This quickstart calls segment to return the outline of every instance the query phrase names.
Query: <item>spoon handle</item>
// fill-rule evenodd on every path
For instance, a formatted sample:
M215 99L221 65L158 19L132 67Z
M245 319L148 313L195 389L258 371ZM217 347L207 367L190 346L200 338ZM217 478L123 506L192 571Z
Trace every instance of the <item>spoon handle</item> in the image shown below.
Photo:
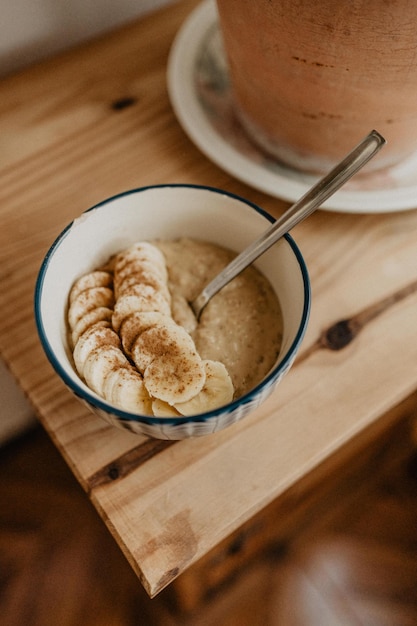
M308 216L321 205L372 158L387 141L374 129L339 163L326 175L322 178L295 203L279 218L256 240L246 248L216 276L190 304L198 320L204 307L213 296L296 225Z

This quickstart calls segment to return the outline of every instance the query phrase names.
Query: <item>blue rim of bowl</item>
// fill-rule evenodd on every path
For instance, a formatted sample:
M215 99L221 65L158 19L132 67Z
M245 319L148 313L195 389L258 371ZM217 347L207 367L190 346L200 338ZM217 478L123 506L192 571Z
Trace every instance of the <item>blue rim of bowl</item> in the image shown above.
M59 234L47 252L41 265L35 285L34 300L34 311L37 330L42 346L48 359L56 372L77 397L98 409L115 416L123 422L130 422L143 423L150 425L166 425L177 426L189 423L199 423L208 421L226 413L231 413L240 406L250 403L259 392L286 370L292 359L305 334L310 313L311 303L311 287L308 271L303 257L297 245L291 236L287 233L283 237L291 247L299 265L303 280L304 296L303 311L298 331L291 345L277 366L273 368L263 380L246 394L228 404L211 411L191 416L173 417L158 417L130 413L112 405L85 390L72 379L61 365L54 352L47 338L40 311L44 279L54 253L69 232L74 222L73 220ZM272 224L275 220L271 215L254 203L236 194L215 187L193 184L172 183L146 186L132 189L114 195L92 206L82 213L85 214L125 196L144 192L155 189L173 188L196 189L207 191L224 195L244 203L266 218Z

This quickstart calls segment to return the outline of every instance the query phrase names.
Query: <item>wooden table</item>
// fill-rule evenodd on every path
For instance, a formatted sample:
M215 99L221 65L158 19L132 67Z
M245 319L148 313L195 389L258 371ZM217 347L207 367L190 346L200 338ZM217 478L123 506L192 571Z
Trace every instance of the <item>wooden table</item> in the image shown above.
M318 212L292 231L310 269L313 298L311 321L298 359L276 392L248 419L216 435L173 443L152 440L115 429L93 415L67 391L46 360L36 333L32 307L34 282L43 256L61 228L91 205L124 189L157 183L180 182L214 185L245 196L278 217L287 205L231 178L204 157L183 132L170 106L166 85L166 66L171 43L184 19L197 4L194 0L184 0L94 42L3 80L0 85L1 257L1 355L32 402L41 421L114 536L151 597L332 455L336 455L417 388L417 211L376 215L358 215Z

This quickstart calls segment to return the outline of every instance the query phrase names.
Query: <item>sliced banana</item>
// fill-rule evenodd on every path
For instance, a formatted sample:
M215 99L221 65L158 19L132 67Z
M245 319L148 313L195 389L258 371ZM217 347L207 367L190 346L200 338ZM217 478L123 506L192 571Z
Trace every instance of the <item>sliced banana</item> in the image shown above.
M106 400L124 410L149 416L153 415L152 406L152 400L149 395L144 384L142 376L135 370L131 367L121 367L108 373L104 381L103 388L103 395Z
M125 410L140 414L167 417L186 416L205 412L231 402L234 392L233 385L225 366L220 362L201 359L190 333L195 329L196 321L187 303L171 296L168 284L168 275L164 255L158 247L147 242L141 242L114 256L106 268L91 272L78 279L72 287L69 298L68 320L74 348L73 356L76 369L91 389L111 403Z
M172 316L176 323L180 325L186 329L188 333L192 333L196 329L197 325L197 319L194 313L189 304L184 296L173 293L171 301L171 306Z
M153 271L144 270L144 269L141 265L134 273L130 274L123 278L118 277L114 285L115 297L118 299L127 295L136 295L139 286L146 285L151 287L156 291L162 292L167 301L171 302L171 295L167 283L163 278L159 276Z
M199 393L189 400L185 402L178 402L174 403L174 407L181 415L188 416L198 414L213 410L231 402L234 394L234 389L232 381L224 364L218 361L204 360L203 362L205 370L205 382L203 387Z
M92 310L99 307L113 308L114 302L114 297L113 290L108 287L93 287L79 293L71 303L70 302L68 313L68 321L71 329L73 330L78 322L88 313Z
M168 276L168 272L166 267L165 258L161 252L155 248L153 252L149 253L145 251L141 251L136 248L120 253L115 257L114 268L115 273L122 278L136 272L138 268L143 267L144 269L156 274L164 280L167 280Z
M105 379L113 370L117 370L121 368L128 368L130 364L126 357L120 349L112 345L104 345L90 352L85 361L83 371L84 378L88 386L99 395L104 397L103 391Z
M107 307L98 307L93 309L86 314L76 323L71 336L73 347L77 344L78 340L83 333L90 327L97 324L101 324L110 328L113 312L113 310Z
M74 284L70 292L69 299L69 303L73 302L82 291L96 287L107 287L112 288L113 278L110 272L99 270L95 270L80 277Z
M155 324L144 330L133 344L131 350L131 355L132 359L139 371L143 374L145 370L155 358L161 357L167 361L167 369L169 366L169 361L181 359L184 354L184 356L196 354L195 345L190 335L181 327L175 324L172 319L168 318L168 320Z
M171 314L171 298L167 283L168 277L164 254L155 246L145 242L133 246L116 258L114 269L114 281L117 298L112 321L114 329L121 334L123 349L132 359L138 369L144 375L145 385L152 396L168 402L185 400L194 395L201 389L204 382L205 372L193 341L185 329L175 323ZM153 315L141 319L140 313ZM166 376L161 381L161 372L165 372ZM162 388L158 392L158 385Z
M143 373L144 383L150 395L173 405L177 403L186 402L199 393L203 387L205 380L205 370L201 360L198 354L194 353L185 353L180 357L172 358L168 355L164 355L154 358Z
M171 325L175 324L174 320L169 316L159 312L150 311L152 312L137 312L133 313L126 318L120 326L119 333L125 353L130 357L132 353L132 347L140 335L146 330L152 327L152 326Z
M121 270L128 264L133 261L148 261L161 271L166 273L166 269L165 256L159 248L150 242L143 241L141 242L137 242L121 252L115 257L114 268L116 272Z
M154 399L152 402L152 409L154 416L161 417L180 417L181 415L175 408L166 402L159 399Z
M163 292L169 303L170 299L170 294L167 286L168 276L164 254L155 246L147 242L139 242L116 256L114 266L114 286L116 298L117 299L125 295L129 295L133 294L132 289L135 285L147 285L153 287L155 291L159 291Z
M111 345L120 349L121 346L119 337L108 324L107 326L99 322L91 326L81 335L76 344L73 353L74 362L77 370L82 377L84 376L84 365L90 353L99 348L106 345Z
M156 291L150 286L143 285L141 295L129 295L118 299L115 305L112 320L113 328L118 332L122 324L132 313L139 312L160 312L170 317L170 305L160 291Z
M133 273L140 267L155 273L164 280L167 280L168 274L164 257L162 253L155 248L151 254L139 250L135 248L130 250L125 253L121 253L115 257L114 268L115 273L122 277L124 277Z

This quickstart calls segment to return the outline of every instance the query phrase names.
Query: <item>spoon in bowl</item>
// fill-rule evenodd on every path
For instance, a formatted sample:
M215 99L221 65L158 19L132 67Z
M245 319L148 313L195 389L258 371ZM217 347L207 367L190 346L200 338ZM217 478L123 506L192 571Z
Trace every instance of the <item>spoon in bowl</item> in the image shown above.
M318 208L373 157L387 141L374 129L327 174L323 177L279 218L257 239L247 247L226 266L201 292L190 304L192 309L198 321L204 308L212 297L296 225L310 215Z

